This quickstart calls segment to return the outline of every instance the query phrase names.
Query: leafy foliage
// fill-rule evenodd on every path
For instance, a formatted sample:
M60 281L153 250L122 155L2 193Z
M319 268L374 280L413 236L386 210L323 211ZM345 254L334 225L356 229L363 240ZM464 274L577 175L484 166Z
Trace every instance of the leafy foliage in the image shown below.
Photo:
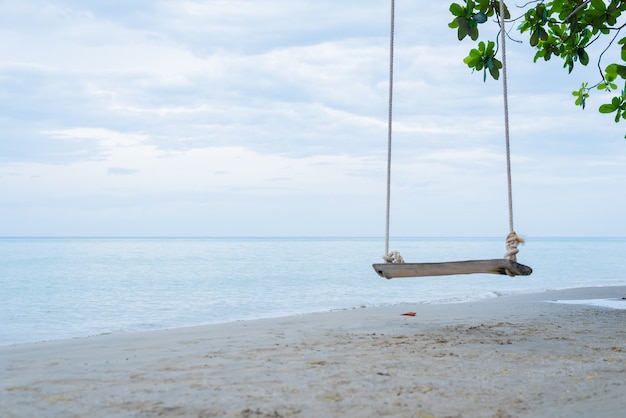
M449 28L457 28L458 38L461 42L468 34L473 41L477 40L479 35L478 29L478 25L486 22L488 18L499 12L499 2L492 0L467 0L464 7L456 3L451 4L449 10L455 17L453 21L448 24ZM505 18L510 20L510 15L505 5Z
M554 58L562 59L564 67L571 73L577 65L587 66L591 60L588 50L593 43L603 41L607 44L602 52L596 57L600 81L593 85L585 83L577 90L572 93L575 98L575 105L585 108L586 101L592 90L599 90L613 93L610 103L601 105L599 109L601 113L616 113L615 122L626 119L626 36L619 38L621 30L626 26L622 15L626 10L626 0L556 0L550 1L532 0L525 5L515 7L520 11L520 15L512 20L508 7L505 6L505 21L510 22L518 22L517 31L521 34L527 34L529 45L535 49L534 61L541 59L548 61ZM479 25L485 23L491 17L496 17L492 20L499 25L500 2L496 0L465 0L462 4L452 3L449 10L454 17L449 27L457 30L458 39L462 40L469 36L474 42L480 38ZM499 70L502 65L495 57L497 52L493 41L480 41L476 48L471 49L464 61L471 69L478 71L483 70L485 80L488 71L493 79L499 79ZM621 63L611 63L602 70L602 55L612 47L621 49ZM618 84L624 85L618 95Z
M584 82L586 83L583 83L580 89L572 92L572 95L576 97L575 104L575 105L580 106L584 109L586 105L586 100L589 96L588 89L588 83Z
M495 57L496 52L494 49L495 43L489 40L486 46L482 41L478 43L478 48L470 51L469 56L464 59L464 61L469 67L479 71L483 70L484 74L483 79L486 81L487 70L493 78L497 80L499 77L499 71L502 67L502 62Z

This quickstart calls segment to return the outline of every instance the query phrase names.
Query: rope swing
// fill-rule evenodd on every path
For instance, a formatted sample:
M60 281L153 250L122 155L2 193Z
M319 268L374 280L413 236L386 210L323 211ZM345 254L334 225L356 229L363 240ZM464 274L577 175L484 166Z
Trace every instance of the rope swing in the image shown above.
M386 222L384 263L372 265L376 272L382 277L389 279L396 277L418 277L481 273L504 274L511 276L524 275L529 275L533 272L530 267L517 263L516 256L519 252L518 246L525 241L514 232L512 185L510 147L508 100L506 59L504 5L503 1L500 1L499 19L502 49L502 63L506 153L509 218L509 233L506 239L506 253L503 259L475 260L446 262L440 263L405 263L403 258L398 251L389 251L390 229L391 184L393 102L394 50L395 16L395 0L391 0L390 50L389 81L387 169Z

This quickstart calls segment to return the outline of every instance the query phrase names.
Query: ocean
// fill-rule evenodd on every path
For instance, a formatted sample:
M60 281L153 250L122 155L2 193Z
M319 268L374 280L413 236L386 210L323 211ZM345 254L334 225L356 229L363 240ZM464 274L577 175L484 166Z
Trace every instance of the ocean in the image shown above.
M530 277L474 275L386 280L376 275L371 265L380 262L385 247L383 238L240 238L0 238L0 345L82 337L107 333L133 332L282 316L401 303L441 303L460 302L513 294L567 288L626 285L623 256L626 252L626 238L527 238L527 244L520 247L518 261L535 269ZM393 238L390 249L400 251L407 262L451 261L503 257L505 238Z

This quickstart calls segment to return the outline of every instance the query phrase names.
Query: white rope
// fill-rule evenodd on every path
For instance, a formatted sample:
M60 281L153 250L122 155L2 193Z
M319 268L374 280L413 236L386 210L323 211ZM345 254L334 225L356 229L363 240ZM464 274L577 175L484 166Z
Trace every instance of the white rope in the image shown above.
M518 236L514 231L508 234L506 241L506 249L505 258L512 261L516 261L516 256L519 252L518 245L524 243L524 238Z
M506 153L507 173L508 199L509 221L509 233L506 239L506 252L504 257L512 261L516 261L516 256L519 252L518 246L525 241L514 232L513 208L512 177L511 170L510 142L509 119L508 98L507 75L506 50L505 10L504 1L500 0L500 5L501 47L503 91L505 130ZM509 277L515 275L507 270Z
M393 251L384 256L383 255L383 260L388 263L404 263L404 259L403 258L398 251Z
M389 92L388 115L388 138L387 161L387 185L386 208L386 221L385 244L385 256L382 258L387 262L404 262L401 255L397 251L389 252L390 228L391 187L391 165L392 143L392 131L393 97L393 81L394 59L394 43L395 21L395 1L391 0L391 13L390 36L389 76Z
M510 145L509 117L508 102L507 70L506 57L506 37L504 13L505 13L504 2L500 0L500 13L501 35L501 44L502 52L501 51L502 64L504 113L505 125L506 154L507 170L508 197L509 211L509 226L510 232L514 232L513 215L512 182L511 168Z

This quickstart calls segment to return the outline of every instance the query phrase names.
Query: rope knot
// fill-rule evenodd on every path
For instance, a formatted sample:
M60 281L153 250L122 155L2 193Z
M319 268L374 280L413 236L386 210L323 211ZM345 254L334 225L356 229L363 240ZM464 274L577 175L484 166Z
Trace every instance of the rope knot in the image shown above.
M403 258L398 251L393 251L388 254L384 256L383 255L383 260L388 263L404 263L404 259Z
M508 234L506 241L506 251L505 258L515 262L516 260L516 256L519 252L518 245L525 242L523 238L519 237L514 231Z

